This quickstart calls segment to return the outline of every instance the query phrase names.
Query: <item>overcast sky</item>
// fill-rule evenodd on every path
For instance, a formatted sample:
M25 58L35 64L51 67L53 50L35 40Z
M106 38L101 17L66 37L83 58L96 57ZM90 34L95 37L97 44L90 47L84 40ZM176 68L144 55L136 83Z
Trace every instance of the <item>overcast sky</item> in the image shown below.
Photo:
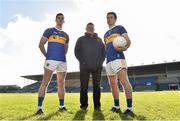
M23 75L42 74L43 72L44 58L38 47L39 41L45 29L51 27L55 26L55 15L61 11L65 16L65 23L63 26L63 30L68 33L70 38L69 49L67 57L68 72L79 70L79 65L74 55L74 48L77 38L84 34L86 25L89 21L95 23L95 30L102 39L108 28L106 21L106 13L110 11L116 12L118 16L117 23L123 25L126 29L132 42L131 46L125 54L127 60L128 66L146 64L152 64L152 62L159 63L163 63L165 60L169 62L174 61L172 60L180 61L180 13L179 0L106 0L0 0L0 77L0 85L11 84L15 84L20 86L24 86L24 79L19 76Z

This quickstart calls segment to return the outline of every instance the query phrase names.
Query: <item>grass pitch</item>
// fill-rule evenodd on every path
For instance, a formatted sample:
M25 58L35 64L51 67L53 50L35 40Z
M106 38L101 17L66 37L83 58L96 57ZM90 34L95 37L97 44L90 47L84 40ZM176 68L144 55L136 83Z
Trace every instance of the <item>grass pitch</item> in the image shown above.
M122 114L113 113L109 111L113 105L113 101L111 93L102 93L101 98L102 111L94 111L93 106L92 93L89 93L89 105L87 112L79 110L79 93L66 93L65 100L65 105L69 111L62 113L58 112L59 103L57 94L47 94L43 104L43 109L46 115L40 116L35 115L37 107L37 94L0 94L0 120L180 120L180 91L163 91L161 92L133 92L133 110L135 114L135 117L126 116ZM121 111L125 111L126 107L125 96L121 91L120 95L120 99Z

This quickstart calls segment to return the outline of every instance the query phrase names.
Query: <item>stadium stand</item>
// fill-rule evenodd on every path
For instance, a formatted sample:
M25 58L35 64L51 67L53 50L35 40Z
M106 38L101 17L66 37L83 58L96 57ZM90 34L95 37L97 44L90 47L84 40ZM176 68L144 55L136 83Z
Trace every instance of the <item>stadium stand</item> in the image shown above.
M134 91L160 91L173 89L180 89L180 62L171 62L167 63L161 63L157 64L145 65L136 66L128 67L128 73L130 82L132 85ZM80 91L79 72L71 72L67 74L66 78L65 89L66 87L66 92L78 92ZM21 76L24 78L33 80L37 81L36 83L26 86L22 89L22 92L37 92L41 83L42 75L29 75L25 76ZM103 92L111 91L110 90L110 89L105 70L103 67L101 82L101 88ZM56 74L53 74L52 80L48 88L48 92L55 92L57 91ZM87 90L92 91L93 89L91 80L90 78L89 89ZM120 89L122 92L123 90L119 82L118 81Z
M1 85L0 88L0 93L16 93L21 91L21 88L19 86L15 85Z

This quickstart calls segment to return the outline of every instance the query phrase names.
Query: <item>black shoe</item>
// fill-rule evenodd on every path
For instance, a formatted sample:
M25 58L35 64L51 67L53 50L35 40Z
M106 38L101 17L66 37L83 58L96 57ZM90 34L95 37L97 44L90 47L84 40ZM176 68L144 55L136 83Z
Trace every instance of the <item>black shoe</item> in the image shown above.
M36 115L44 115L44 111L43 113L42 109L38 109L38 112L37 110Z
M112 107L110 111L118 113L122 113L121 112L120 108L118 108Z
M123 114L132 116L133 118L134 116L134 114L131 110L127 109L126 110Z
M64 108L59 108L59 110L60 112L67 111L66 107L62 107Z

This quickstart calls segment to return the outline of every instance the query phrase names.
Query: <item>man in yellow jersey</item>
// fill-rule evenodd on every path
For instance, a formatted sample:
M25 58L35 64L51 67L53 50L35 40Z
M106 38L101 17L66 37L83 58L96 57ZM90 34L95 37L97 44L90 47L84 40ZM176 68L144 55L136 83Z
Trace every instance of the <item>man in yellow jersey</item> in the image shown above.
M46 60L44 66L44 72L43 79L40 86L38 94L38 109L36 113L36 114L40 115L45 113L43 112L42 108L42 105L45 95L48 85L51 80L52 75L55 70L57 73L57 83L58 87L59 105L59 111L65 111L66 109L64 106L64 99L65 93L64 86L66 74L67 67L66 62L66 55L68 48L69 38L67 34L62 30L62 28L64 21L64 16L62 13L58 13L55 20L56 22L56 26L51 28L46 29L43 34L40 41L39 46L40 49L43 55L45 56ZM47 51L46 51L44 46L48 41L48 44Z
M119 113L121 112L120 108L119 99L119 93L118 82L117 80L121 81L121 83L123 87L125 93L127 105L127 108L124 114L131 115L133 115L132 108L132 88L130 83L128 79L127 70L127 66L125 58L123 51L125 51L129 48L130 44L131 43L126 30L125 29L122 25L115 25L117 17L116 13L114 12L110 12L108 13L107 14L107 23L109 27L109 30L105 33L104 38L106 46L106 55L107 59L106 70L113 96L114 100L114 105L111 110L113 112ZM113 44L113 39L117 37L120 36L124 37L127 41L127 45L124 47L114 48Z

